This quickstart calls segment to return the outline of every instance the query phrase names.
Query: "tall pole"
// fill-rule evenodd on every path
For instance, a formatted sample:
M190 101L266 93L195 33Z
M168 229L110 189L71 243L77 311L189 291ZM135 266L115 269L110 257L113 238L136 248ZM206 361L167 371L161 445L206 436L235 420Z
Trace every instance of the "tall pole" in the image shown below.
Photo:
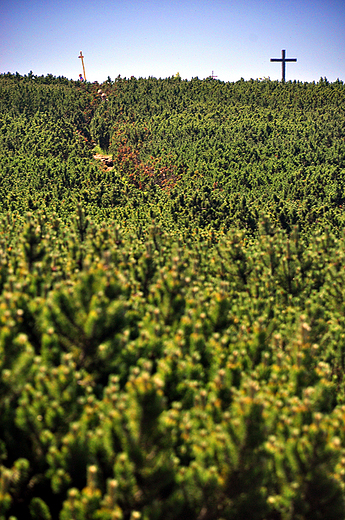
M284 48L282 51L282 81L285 82L285 72L286 68L285 67L286 55L286 51Z
M82 51L80 51L80 56L79 54L78 58L81 58L83 70L84 78L85 82L86 80L85 68L84 63L84 57L82 53Z

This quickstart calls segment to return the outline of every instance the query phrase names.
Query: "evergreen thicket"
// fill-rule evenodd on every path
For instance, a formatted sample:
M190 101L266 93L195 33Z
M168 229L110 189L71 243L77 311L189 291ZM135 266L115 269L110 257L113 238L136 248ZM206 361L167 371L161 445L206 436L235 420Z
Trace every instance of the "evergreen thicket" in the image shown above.
M345 89L342 81L313 83L242 80L235 83L195 79L117 78L98 85L30 73L26 76L2 74L0 81L0 520L179 520L345 520L345 236L343 232L345 195ZM96 149L112 156L112 169L93 158ZM102 101L99 90L106 93L107 101Z

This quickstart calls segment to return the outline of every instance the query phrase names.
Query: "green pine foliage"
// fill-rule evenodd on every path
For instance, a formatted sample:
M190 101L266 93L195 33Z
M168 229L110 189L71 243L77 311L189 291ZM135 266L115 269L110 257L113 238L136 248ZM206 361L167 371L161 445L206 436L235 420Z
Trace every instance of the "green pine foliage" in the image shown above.
M164 520L319 520L345 519L345 298L344 289L345 243L343 220L345 157L344 84L321 79L317 84L262 81L224 83L211 79L203 80L115 78L100 85L29 75L0 75L0 520ZM103 165L92 157L96 145L112 156L113 166ZM102 101L97 89L106 92L108 101Z

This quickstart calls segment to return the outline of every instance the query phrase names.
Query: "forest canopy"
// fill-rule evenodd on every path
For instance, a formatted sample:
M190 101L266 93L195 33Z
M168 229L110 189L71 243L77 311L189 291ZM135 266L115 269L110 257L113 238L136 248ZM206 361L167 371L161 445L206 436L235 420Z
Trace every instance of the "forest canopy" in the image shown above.
M110 78L102 84L71 81L63 77L39 76L0 74L0 520L181 520L278 520L345 519L345 239L344 235L345 119L345 88L342 81L309 83L251 80L226 83L213 79Z

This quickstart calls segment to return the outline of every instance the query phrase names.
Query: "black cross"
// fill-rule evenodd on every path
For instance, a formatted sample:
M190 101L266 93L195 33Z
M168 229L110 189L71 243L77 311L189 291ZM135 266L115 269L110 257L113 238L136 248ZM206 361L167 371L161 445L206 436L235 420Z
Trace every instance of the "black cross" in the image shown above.
M297 59L295 58L286 58L286 54L285 56L286 51L284 50L282 50L282 58L271 58L270 61L273 62L282 62L282 80L284 83L285 79L285 63L288 62L297 62Z

